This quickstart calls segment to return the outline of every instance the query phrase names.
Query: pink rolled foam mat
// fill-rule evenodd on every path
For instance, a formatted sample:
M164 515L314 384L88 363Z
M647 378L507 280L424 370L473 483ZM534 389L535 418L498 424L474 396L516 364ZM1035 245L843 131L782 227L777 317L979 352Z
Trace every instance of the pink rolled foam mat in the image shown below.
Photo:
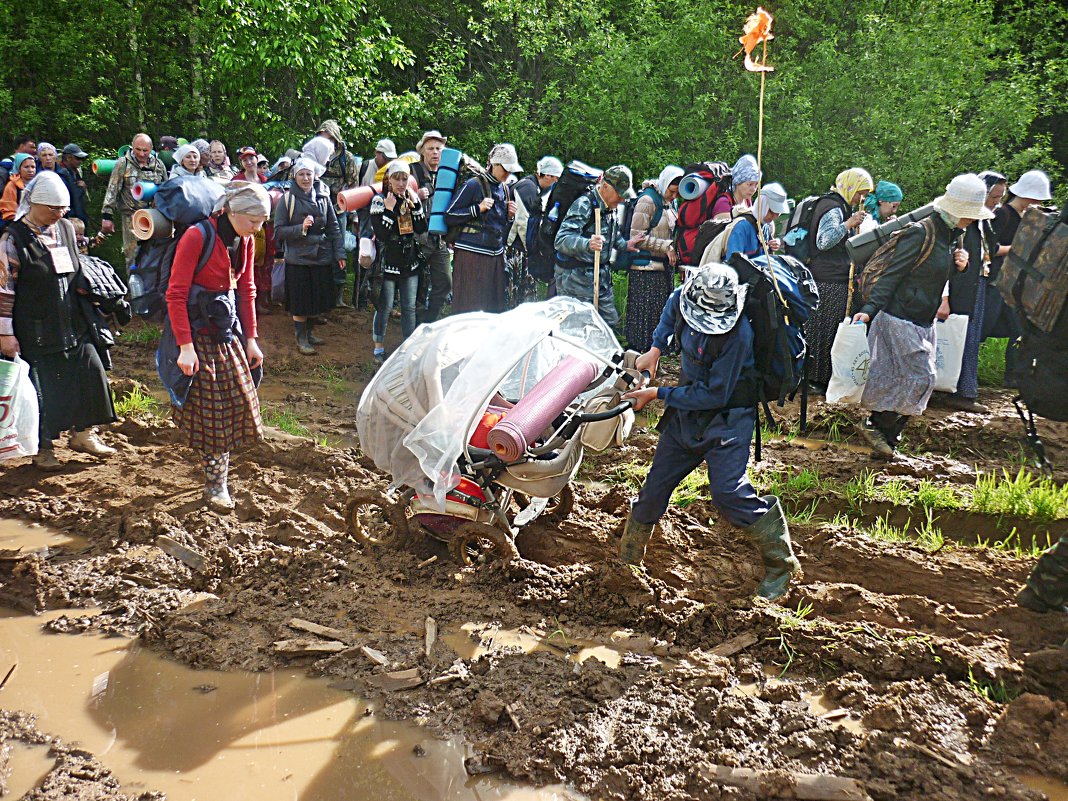
M495 425L490 431L487 438L488 445L499 458L506 462L517 461L541 433L595 378L599 371L596 365L576 357L568 357L539 381L508 413L507 417Z

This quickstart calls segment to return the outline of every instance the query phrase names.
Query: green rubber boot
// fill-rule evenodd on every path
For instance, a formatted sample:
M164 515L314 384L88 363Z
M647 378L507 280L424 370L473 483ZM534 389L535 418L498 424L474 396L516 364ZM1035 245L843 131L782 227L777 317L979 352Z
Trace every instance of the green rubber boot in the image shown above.
M1042 555L1028 578L1027 583L1017 597L1019 606L1041 613L1052 611L1064 613L1068 611L1068 537L1063 537Z
M620 547L619 554L622 561L630 565L640 564L644 558L647 545L655 528L655 524L645 524L637 522L628 515L623 535L620 541Z
M785 593L791 577L795 574L801 576L801 566L793 552L786 518L779 499L775 496L763 496L770 506L767 513L745 529L746 532L760 550L766 573L757 589L756 594L769 600L776 600Z

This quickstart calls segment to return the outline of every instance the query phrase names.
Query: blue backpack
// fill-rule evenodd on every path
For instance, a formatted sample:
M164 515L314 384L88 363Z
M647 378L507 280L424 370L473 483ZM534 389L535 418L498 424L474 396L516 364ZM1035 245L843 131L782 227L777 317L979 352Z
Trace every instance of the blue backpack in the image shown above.
M644 195L652 198L655 209L653 217L650 222L650 230L654 228L659 224L664 212L663 200L659 193L651 187L647 187L634 198L627 201L619 230L624 239L629 239L635 208L639 199ZM614 268L618 270L628 270L635 266L644 266L649 264L651 260L651 253L645 249L634 252L625 250L615 252Z

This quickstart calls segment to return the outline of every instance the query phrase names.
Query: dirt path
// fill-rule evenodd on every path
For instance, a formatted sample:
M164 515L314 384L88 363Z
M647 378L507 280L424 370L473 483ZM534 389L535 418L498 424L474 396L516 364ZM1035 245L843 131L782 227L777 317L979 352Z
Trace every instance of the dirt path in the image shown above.
M297 356L285 319L272 315L263 327L269 362L262 395L269 410L288 413L322 444L273 430L265 443L234 458L235 514L221 517L201 509L198 473L167 420L130 416L107 435L120 457L102 463L58 448L67 470L47 477L23 462L0 466L3 514L47 524L86 537L88 547L0 563L0 603L29 609L101 607L97 617L66 617L50 626L61 631L100 629L131 634L191 666L255 670L300 664L378 702L381 714L415 720L441 733L462 733L480 754L471 770L496 770L536 782L565 781L597 799L791 798L790 774L818 774L855 779L872 799L1039 799L1010 775L1017 770L1068 781L1068 619L1023 612L1012 601L1034 558L970 545L1005 530L1012 517L949 509L937 519L946 543L880 540L863 531L875 518L921 520L920 505L868 498L852 505L838 491L870 469L872 486L966 488L975 484L975 470L1019 470L1019 423L1004 394L989 397L996 409L987 420L935 410L907 433L907 455L888 466L845 444L780 439L765 445L765 462L754 469L761 482L818 472L819 483L789 496L795 512L813 501L813 519L791 523L805 575L781 605L750 601L760 570L757 552L700 497L670 509L643 570L631 571L613 557L630 490L619 474L622 463L648 464L656 436L640 432L625 449L586 460L572 515L558 525L533 523L517 540L523 560L461 568L433 541L419 541L408 552L374 548L350 537L344 519L347 500L354 491L387 483L353 446L355 394L370 375L367 315L348 312L321 329L329 344L317 360ZM271 644L304 635L287 625L295 617L330 627L346 649L324 656L283 656ZM93 769L70 769L69 760L40 800L96 782L82 798L125 799ZM117 348L115 377L154 386L150 347L128 343ZM0 742L43 736L11 709L0 718ZM414 668L423 685L391 692L382 688L380 673ZM1043 426L1052 459L1064 470L1068 462L1066 430ZM1021 516L1016 537L1039 537L1063 525ZM811 411L819 437L841 418L817 403ZM432 616L441 634L427 654L425 623ZM199 556L182 562L171 542ZM585 647L598 657L578 660Z

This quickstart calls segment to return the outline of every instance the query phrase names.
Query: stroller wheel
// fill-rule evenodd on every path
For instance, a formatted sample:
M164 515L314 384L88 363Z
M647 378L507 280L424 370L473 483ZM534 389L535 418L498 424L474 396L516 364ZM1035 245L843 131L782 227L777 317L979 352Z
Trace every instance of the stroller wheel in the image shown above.
M406 503L390 503L382 493L374 490L362 490L355 493L349 501L346 517L350 533L369 544L394 547L408 538L408 523L404 510Z
M546 522L560 522L568 517L574 506L574 493L571 485L565 485L558 495L549 499L549 503L545 510L535 519ZM521 492L515 491L512 496L521 510L526 508L530 502L529 498Z
M468 522L461 525L453 532L449 547L451 555L458 561L466 565L472 565L483 553L497 557L506 562L519 557L515 544L501 529L482 523Z

